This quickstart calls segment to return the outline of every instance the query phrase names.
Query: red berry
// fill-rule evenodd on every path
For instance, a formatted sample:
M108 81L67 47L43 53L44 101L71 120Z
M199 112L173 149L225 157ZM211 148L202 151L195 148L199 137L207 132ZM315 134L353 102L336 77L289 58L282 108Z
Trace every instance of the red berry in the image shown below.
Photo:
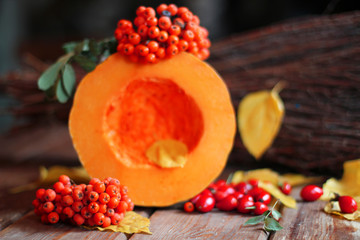
M63 207L61 203L56 203L55 206L55 211L59 214L61 214L63 210L64 207Z
M115 213L114 216L111 217L111 223L114 225L118 225L124 217L124 214L122 213Z
M251 188L253 187L249 184L245 182L241 182L236 185L235 186L235 190L241 193L247 194L249 190L253 189Z
M68 218L72 218L75 213L71 207L65 207L62 212L62 214L63 214Z
M59 179L59 182L63 183L65 185L69 185L71 181L71 179L66 175L60 175L58 181Z
M253 201L249 201L249 200L244 198L240 200L237 207L238 212L243 213L248 213L252 210L250 209L248 209L254 206L254 202Z
M164 10L167 10L168 6L165 4L160 4L156 9L156 11L160 16Z
M173 24L177 25L181 28L183 29L185 26L185 22L180 18L176 18L173 20Z
M43 199L46 190L43 188L41 188L37 190L36 193L36 198L40 200L40 201L44 201L44 197Z
M76 212L80 212L84 206L84 205L81 201L77 201L72 204L72 209Z
M70 206L72 205L74 201L71 195L66 195L62 197L62 204L65 206Z
M105 204L99 204L99 211L98 212L105 214L107 210L107 205Z
M177 46L175 45L170 45L170 46L166 48L166 55L170 57L175 55L178 54L179 51Z
M99 201L104 204L108 203L110 201L110 197L109 194L104 192L105 193L101 193L99 197Z
M236 209L237 205L238 205L238 201L235 196L231 195L228 195L228 196L218 202L216 205L217 208L223 211L231 211L235 209Z
M95 224L101 226L103 224L105 216L103 213L98 213L100 212L96 213L93 215L93 221L94 219Z
M168 30L168 31L170 35L174 35L178 36L181 32L181 28L177 25L171 25L169 29Z
M36 198L36 200L35 198L32 202L33 207L36 208L40 205L40 200Z
M105 228L111 225L111 218L106 216L105 217L103 221L102 227Z
M145 58L146 62L149 63L155 63L157 59L155 54L153 53L149 53Z
M120 181L118 179L114 178L110 180L112 181L109 182L110 185L114 185L120 188Z
M268 192L264 191L258 195L257 195L256 199L255 197L256 202L261 202L265 204L266 205L270 204L271 200L272 199L270 194Z
M52 202L45 202L43 205L43 211L47 213L49 213L53 211L55 206L54 205Z
M249 182L248 183L254 187L254 188L257 187L258 187L259 181L258 179L251 179L247 181Z
M45 214L41 215L41 222L44 224L48 224L49 223L48 218L48 214Z
M56 193L61 193L62 191L65 187L63 183L61 182L56 182L53 186L54 189Z
M89 211L88 207L83 207L81 210L81 215L86 219L88 219L92 217L92 213Z
M180 41L179 39L178 47L179 51L185 51L187 50L189 45L187 41L182 39Z
M160 34L160 29L156 26L151 26L148 30L148 35L150 38L154 38L154 39L158 37Z
M255 199L261 194L264 192L265 192L265 190L259 187L254 187L254 188L248 191L249 196L250 195Z
M51 214L50 212L48 216L47 216L49 223L54 224L58 222L59 220L59 214L56 212L51 212Z
M232 195L238 200L239 200L245 196L243 193L239 192L236 192Z
M158 23L158 19L155 17L150 17L146 19L146 24L149 26L156 26Z
M147 7L143 13L143 15L147 18L151 17L155 17L156 13L154 9L151 7Z
M284 194L289 195L291 193L292 187L289 183L285 182L284 182L280 184L279 183L279 188Z
M146 23L146 19L144 17L140 16L139 16L135 18L134 21L134 25L138 27Z
M171 23L171 19L169 17L165 16L161 16L158 21L158 26L159 24L160 29L165 30L169 29L172 24Z
M308 201L314 201L318 199L322 196L323 192L322 188L319 187L315 185L307 185L301 190L300 195L303 200Z
M165 31L160 31L159 36L157 38L158 41L161 42L166 42L168 38L168 33Z
M120 201L119 198L115 197L111 197L109 202L107 204L109 208L116 208L118 205Z
M134 33L130 34L128 38L130 43L133 45L135 45L139 44L141 40L141 36L137 33Z
M148 55L149 51L149 48L147 46L140 44L136 46L136 50L135 50L138 55L140 56L144 56Z
M56 196L56 192L52 189L47 189L44 194L43 196L44 200L50 202L55 200Z
M215 204L215 200L214 198L210 196L202 195L196 203L195 205L197 210L201 212L208 212L212 210L214 208Z
M142 25L138 27L137 32L142 38L146 38L148 34L148 27L146 25Z
M88 205L88 209L90 213L94 213L93 214L98 212L100 207L99 208L99 204L96 202L92 202Z
M338 199L341 211L341 212L346 213L354 213L357 209L357 204L355 200L352 197L348 196L340 196L339 199Z
M171 13L171 16L173 16L177 14L178 10L177 6L174 4L169 4L169 5L166 10Z
M253 213L256 215L261 215L268 210L268 206L265 204L261 202L255 202L254 205L255 209L253 209Z
M189 11L190 10L186 7L180 7L179 6L178 11L177 13L180 17L182 13L183 14L185 12Z
M88 199L93 202L97 201L99 197L99 194L95 191L91 191L88 196Z
M161 59L165 57L166 55L165 49L162 47L158 47L160 48L156 51L155 55L156 53L157 58Z
M194 31L189 30L185 30L183 34L183 39L187 41L191 41L193 40L195 36L193 32Z
M119 213L125 213L127 210L128 206L127 202L123 201L120 201L116 209L116 212Z
M76 189L74 190L72 195L74 200L77 201L79 201L83 199L84 198L84 194L82 190L78 189Z
M78 213L74 215L72 219L73 219L73 220L76 224L76 225L80 226L80 225L84 224L85 220L85 218L79 214Z
M139 6L136 11L136 15L139 16L143 16L144 12L145 12L146 8L145 6Z
M179 41L179 37L174 35L170 35L167 41L168 45L177 45Z
M106 216L110 217L114 215L115 214L115 210L111 208L107 208L106 215Z
M118 24L118 28L123 29L133 28L132 27L132 23L128 20L123 19L119 21Z
M73 190L70 186L66 186L61 192L61 195L65 196L66 195L72 195Z
M117 195L119 192L119 187L118 187L114 185L109 185L106 189L106 193L108 193L110 197L112 197L117 196Z
M134 53L134 49L135 49L133 44L128 43L124 45L122 49L122 53L126 55L132 55Z
M184 205L184 211L189 213L194 211L194 207L195 208L193 203L191 202L186 202Z
M148 47L150 52L153 53L157 52L159 48L159 43L156 41L151 41L147 44L147 48Z

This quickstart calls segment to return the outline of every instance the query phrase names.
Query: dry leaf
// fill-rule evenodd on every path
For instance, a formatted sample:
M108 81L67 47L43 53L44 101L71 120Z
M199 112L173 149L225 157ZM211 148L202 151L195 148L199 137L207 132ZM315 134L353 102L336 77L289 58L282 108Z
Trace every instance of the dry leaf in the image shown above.
M326 204L324 210L325 212L331 214L338 215L348 220L359 220L360 218L360 210L355 211L355 212L350 214L346 213L342 213L340 209L339 203L336 201L331 201ZM360 197L355 197L355 199L359 207L360 201Z
M58 181L59 176L64 174L69 176L74 182L79 183L84 183L89 181L90 179L89 175L83 167L73 167L71 168L63 166L53 166L48 169L44 168L46 167L41 166L39 169L40 174L39 179L34 182L24 185L10 189L10 193L18 193L23 191L32 190L38 188L38 187L47 185L52 184L57 181Z
M277 186L269 182L261 182L260 180L259 185L259 187L263 188L265 190L270 193L273 197L277 198L281 203L288 207L292 208L296 208L296 200L292 197L284 194L279 190Z
M149 229L150 224L150 220L149 219L138 214L132 211L128 212L126 212L126 214L123 220L117 225L111 225L105 228L99 227L92 227L84 226L84 228L89 229L96 229L102 231L107 231L120 232L128 234L139 233L143 233L152 234Z
M238 113L238 121L239 129L243 143L251 155L258 159L262 156L265 151L270 147L280 128L284 114L284 105L278 94L279 91L276 85L272 91L261 91L248 94L239 104Z
M148 148L146 154L147 158L159 166L165 168L183 167L187 161L187 157L188 151L187 146L183 143L179 141L171 139L166 140L161 140L157 141Z
M335 193L342 195L346 195L354 197L360 196L360 159L356 160L348 161L344 163L344 171L342 179L338 180L334 178L327 180L323 187L324 195L320 198L323 200L328 200L332 199Z

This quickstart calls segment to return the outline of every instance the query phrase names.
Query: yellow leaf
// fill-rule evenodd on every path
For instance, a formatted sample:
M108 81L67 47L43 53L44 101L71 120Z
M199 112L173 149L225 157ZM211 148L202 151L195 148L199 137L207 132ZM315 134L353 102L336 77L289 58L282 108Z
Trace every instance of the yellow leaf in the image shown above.
M324 192L321 198L323 200L329 200L334 197L334 193L341 195L346 195L354 197L360 196L360 159L356 160L348 161L344 163L344 171L342 179L338 180L334 178L327 180L323 187Z
M124 219L117 225L111 225L105 228L99 227L95 227L84 226L84 228L91 229L96 229L100 231L105 231L122 232L128 234L139 233L143 233L152 234L149 229L150 224L150 220L149 219L138 214L132 211L128 212L126 212Z
M278 94L277 86L271 91L261 91L248 94L239 104L238 113L238 121L239 129L243 143L251 155L258 159L262 156L265 151L270 147L280 128L284 114L284 105Z
M232 181L234 183L238 183L242 181L247 181L251 179L257 179L262 181L266 181L270 182L274 184L278 184L279 182L279 175L277 172L264 168L266 169L261 169L251 170L246 172L240 171L236 171L233 176Z
M286 182L290 184L291 186L295 186L307 184L318 182L322 182L324 180L323 177L307 177L303 175L299 174L295 174L289 173L290 174L285 174L281 175L279 181L282 182Z
M348 220L359 220L360 218L360 210L355 211L355 212L350 214L348 213L342 213L340 209L340 207L338 201L332 201L330 202L329 202L325 205L324 210L327 213L337 215L342 217ZM359 207L360 202L360 198L359 197L355 198L355 199Z
M260 180L259 185L259 186L268 192L273 196L278 199L279 199L280 202L286 206L292 208L296 208L296 201L293 197L289 196L286 195L281 192L281 190L279 190L277 186L269 182L261 182Z
M73 168L62 166L53 166L48 169L44 168L46 167L41 166L39 169L39 173L40 173L39 179L31 183L10 189L10 193L18 193L23 191L32 190L38 188L38 187L47 185L52 184L57 181L60 175L68 175L74 182L79 183L83 183L87 182L91 179L90 178L86 171L83 167L71 167Z
M162 140L157 141L148 148L146 152L146 155L150 161L154 162L154 163L163 168L167 168L182 167L184 166L187 160L187 156L188 152L187 146L183 143L172 139Z

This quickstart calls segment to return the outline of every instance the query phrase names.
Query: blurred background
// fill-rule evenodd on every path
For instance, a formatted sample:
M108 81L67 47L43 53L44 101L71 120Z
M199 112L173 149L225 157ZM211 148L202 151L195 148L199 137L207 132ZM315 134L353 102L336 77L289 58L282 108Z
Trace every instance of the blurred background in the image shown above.
M201 19L201 25L207 28L210 33L210 39L215 42L256 29L278 23L286 20L348 12L360 9L360 0L354 0L203 0L181 1L177 0L167 1L151 0L145 1L91 0L0 0L0 155L7 159L11 157L15 159L34 158L42 153L53 153L52 157L65 158L76 158L66 128L67 117L71 104L44 103L44 94L37 89L36 81L40 73L63 53L62 45L67 42L81 40L85 38L100 39L112 36L119 19L134 19L136 8L140 5L155 7L162 3L174 3L180 6L186 6ZM62 124L60 128L51 128L51 124L60 119ZM14 130L13 125L26 127L27 131L22 136L18 126ZM1 146L14 141L14 149L7 149ZM39 125L48 127L34 130L35 122ZM26 144L22 153L16 146ZM59 151L52 151L56 148L61 149L70 149L69 152ZM9 107L16 110L14 115L8 112ZM49 145L52 139L57 139L57 142ZM25 116L33 120L27 122ZM47 121L44 121L44 115L47 115ZM356 28L353 33L358 34ZM65 139L62 143L59 139ZM17 130L20 136L16 135Z

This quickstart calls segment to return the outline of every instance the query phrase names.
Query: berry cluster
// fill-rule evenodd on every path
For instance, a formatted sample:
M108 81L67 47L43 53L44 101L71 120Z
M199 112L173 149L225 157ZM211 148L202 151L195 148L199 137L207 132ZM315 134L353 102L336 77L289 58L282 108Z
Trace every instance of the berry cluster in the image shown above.
M185 7L178 7L174 4L161 4L155 9L149 7L139 6L136 11L136 16L133 22L124 19L120 20L114 34L118 42L117 51L129 56L132 61L136 62L151 63L155 63L160 59L172 57L182 51L186 51L191 53L203 60L207 59L209 55L210 40L208 38L208 30L200 26L200 19Z
M184 209L187 213L196 210L200 212L209 212L215 207L222 211L231 211L237 209L238 212L243 213L251 213L255 215L260 215L269 209L268 206L272 199L271 195L265 190L258 186L259 180L253 179L246 182L241 182L237 184L227 184L225 180L219 180L214 183L210 184L208 188L203 191L184 204ZM286 194L290 193L292 187L286 183L281 186L287 185L287 190Z
M34 207L36 215L41 216L41 222L48 224L48 223L55 224L60 220L78 225L97 226L106 227L110 225L117 225L124 217L126 211L131 211L135 206L127 194L127 187L120 184L119 180L109 177L102 181L97 178L92 178L88 184L83 184L77 185L72 183L71 179L65 175L61 175L58 182L55 183L52 188L47 189L41 188L36 191L36 198L32 203Z

